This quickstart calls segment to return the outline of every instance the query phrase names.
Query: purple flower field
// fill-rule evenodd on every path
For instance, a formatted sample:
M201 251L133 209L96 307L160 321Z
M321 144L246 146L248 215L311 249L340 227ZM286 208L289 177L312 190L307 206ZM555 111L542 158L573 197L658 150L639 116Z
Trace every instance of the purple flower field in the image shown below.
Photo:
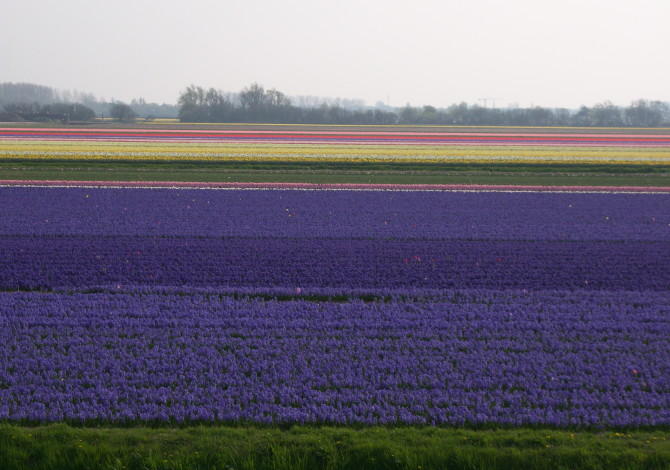
M0 376L0 418L15 420L205 420L279 422L479 424L484 423L570 425L653 425L670 423L670 352L668 348L670 304L668 294L520 293L462 290L424 301L318 303L301 300L267 301L198 294L176 295L132 294L68 294L4 293L1 306L0 353L4 366Z
M527 240L585 241L602 240L670 241L670 194L544 193L391 191L235 190L176 189L0 187L0 235L22 235L39 236L54 235L151 237L155 236L329 239L338 239Z
M50 290L116 286L123 288L135 286L238 287L270 288L275 287L358 289L400 289L409 287L431 289L461 288L517 289L640 290L666 291L669 286L670 242L629 241L625 242L590 241L568 242L546 241L381 240L339 239L252 239L200 237L63 237L45 236L37 237L0 237L0 250L5 254L0 264L0 288L7 290Z
M0 420L19 421L169 422L358 423L465 425L634 426L670 425L670 194L498 193L90 188L0 188Z

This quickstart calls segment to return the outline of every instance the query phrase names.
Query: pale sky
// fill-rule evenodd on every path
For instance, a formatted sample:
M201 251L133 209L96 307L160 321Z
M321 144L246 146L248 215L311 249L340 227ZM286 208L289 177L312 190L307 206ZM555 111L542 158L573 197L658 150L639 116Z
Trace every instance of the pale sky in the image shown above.
M511 104L574 108L609 100L621 106L639 98L670 101L670 0L442 0L397 1L393 0L217 0L0 0L0 82L30 82L57 88L93 93L99 97L126 101L143 96L149 102L176 103L180 91L190 84L235 92L254 82L287 94L362 99L372 106L378 100L396 106L429 104L440 107L464 101L472 104L495 98L497 108Z

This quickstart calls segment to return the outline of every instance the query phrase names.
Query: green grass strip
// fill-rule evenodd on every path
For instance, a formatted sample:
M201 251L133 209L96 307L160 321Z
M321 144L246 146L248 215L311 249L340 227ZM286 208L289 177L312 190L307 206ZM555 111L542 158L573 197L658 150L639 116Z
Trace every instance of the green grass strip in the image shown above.
M18 168L14 169L0 168L0 180L55 180L78 181L167 181L190 182L255 182L332 183L425 184L479 184L502 185L546 185L569 186L629 186L666 187L670 186L670 174L580 173L515 173L479 172L451 172L447 173L427 172L417 173L383 172L294 171L288 170L267 171L239 170L176 169L84 168Z
M0 467L7 470L71 469L310 469L521 469L670 469L670 431L590 432L575 432L540 429L470 430L421 427L388 428L382 427L356 428L346 427L295 427L285 429L246 426L234 427L139 428L77 428L62 424L33 427L22 427L2 423L0 427Z
M276 161L266 160L214 161L210 160L196 161L160 160L116 160L111 158L106 160L95 160L79 159L75 160L59 159L36 160L32 159L0 159L0 169L7 170L15 168L34 169L136 169L149 170L154 169L240 171L290 171L294 172L317 171L340 172L414 172L437 173L470 172L535 173L595 173L618 174L670 174L670 165L660 164L649 165L641 164L603 164L571 163L551 164L539 163L425 162L393 162L303 161Z

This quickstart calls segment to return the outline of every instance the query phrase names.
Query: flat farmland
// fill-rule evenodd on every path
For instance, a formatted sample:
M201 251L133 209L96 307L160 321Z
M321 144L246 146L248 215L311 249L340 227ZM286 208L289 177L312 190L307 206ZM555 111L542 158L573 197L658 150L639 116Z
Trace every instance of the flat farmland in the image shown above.
M670 463L670 193L667 183L670 135L649 130L381 129L249 126L146 127L133 129L7 128L0 131L0 422L0 459L6 468L667 468Z
M506 184L640 186L668 186L670 162L670 133L662 129L603 129L475 128L331 126L263 126L259 125L201 126L147 125L131 128L62 128L17 127L0 129L0 179L140 181L277 182L423 184Z

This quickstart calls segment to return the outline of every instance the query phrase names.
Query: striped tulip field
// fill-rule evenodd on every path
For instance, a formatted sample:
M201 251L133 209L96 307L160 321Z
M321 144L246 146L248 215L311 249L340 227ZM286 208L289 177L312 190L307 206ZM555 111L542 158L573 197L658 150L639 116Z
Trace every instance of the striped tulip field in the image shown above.
M124 129L0 128L0 159L11 161L87 160L92 161L135 161L282 162L379 162L442 163L546 163L559 164L573 163L667 165L670 161L670 136L665 134L601 133L594 129L588 133L529 133L525 131L503 133L487 132L399 132L316 130L214 130Z

